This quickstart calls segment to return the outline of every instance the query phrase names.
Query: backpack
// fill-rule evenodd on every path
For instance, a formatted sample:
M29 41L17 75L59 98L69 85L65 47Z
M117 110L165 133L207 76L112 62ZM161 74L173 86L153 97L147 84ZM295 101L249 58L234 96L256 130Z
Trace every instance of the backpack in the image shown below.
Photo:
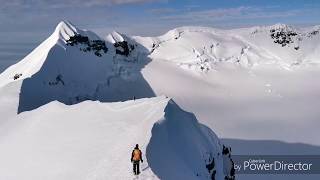
M141 159L141 151L138 149L134 149L133 154L133 159L132 157L133 161L140 161Z

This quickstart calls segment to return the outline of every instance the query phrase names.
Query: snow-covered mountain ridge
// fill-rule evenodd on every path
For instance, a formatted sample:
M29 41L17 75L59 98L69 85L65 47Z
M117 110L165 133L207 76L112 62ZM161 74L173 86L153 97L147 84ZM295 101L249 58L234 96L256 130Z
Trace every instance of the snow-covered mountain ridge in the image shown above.
M164 60L175 63L180 66L187 69L193 69L199 71L207 71L222 63L231 63L249 68L266 65L278 68L293 69L298 67L315 65L319 64L319 53L320 27L316 26L309 28L296 28L283 24L278 24L271 26L263 26L230 30L226 30L204 27L182 27L174 29L159 37L129 37L117 32L112 32L103 39L91 31L78 29L69 22L61 22L57 26L53 34L31 53L16 65L9 68L0 76L0 86L12 81L12 79L25 78L29 77L39 71L45 60L50 50L57 46L67 51L76 47L81 51L85 52L84 57L91 53L97 56L112 60L116 65L122 60L128 62L133 62L148 56L149 59L153 59ZM129 78L130 68L122 68L126 65L120 64L113 73L123 75L124 78Z
M172 30L160 37L130 37L115 31L103 38L88 30L82 30L67 22L60 22L53 34L23 59L0 74L0 144L5 165L1 165L0 174L6 179L43 179L49 173L53 179L104 179L108 177L115 179L128 179L131 174L117 174L119 171L129 173L130 164L125 157L137 141L142 143L147 160L143 179L209 179L215 174L218 180L232 175L232 162L229 158L229 154L219 155L223 149L219 140L210 129L225 137L251 139L273 139L291 142L320 143L312 128L318 127L319 87L313 81L318 72L319 56L319 27L300 29L281 24L272 26L225 30L203 27L183 27ZM22 175L16 173L17 161L9 161L18 155L27 161L18 168ZM171 166L165 166L170 162L159 155L159 151L170 155ZM54 164L47 165L40 175L35 170L52 160ZM194 153L197 158L192 159L189 152ZM163 94L173 98L175 102L166 98ZM72 148L78 149L79 153L69 156L76 151ZM195 114L185 112L179 106ZM119 153L115 158L109 155ZM172 172L172 166L179 171ZM314 68L309 72L308 66ZM299 130L304 136L297 134ZM130 139L132 135L138 138ZM113 139L119 139L119 144ZM214 163L216 168L210 168ZM144 132L134 135L138 131ZM26 154L21 152L26 149Z
M145 47L126 36L113 31L105 40L90 31L81 30L67 22L60 22L52 35L21 61L10 67L0 75L0 115L0 154L2 158L0 172L0 179L89 179L129 179L133 177L131 172L132 168L129 160L130 152L136 143L140 144L145 155L141 178L146 179L215 179L234 178L233 162L230 157L231 152L225 153L225 148L211 129L204 125L200 124L194 115L183 110L172 100L165 96L156 97L152 89L141 74L141 70L149 63L148 52ZM164 151L170 159L158 159ZM176 144L186 144L184 147Z
M319 30L318 26L306 29L297 29L287 25L281 24L277 24L272 26L266 26L247 28L229 30L225 30L202 27L183 27L172 30L162 36L154 38L146 38L136 37L137 41L145 45L151 52L150 58L155 59L162 59L175 62L179 65L188 69L195 69L201 71L207 71L214 68L218 64L228 62L239 64L244 67L251 67L267 65L274 65L281 68L290 69L296 68L297 65L306 66L319 63Z
M10 79L24 79L30 77L38 72L44 64L47 59L49 59L48 55L51 54L57 55L52 51L56 51L61 49L64 53L59 55L67 54L71 51L77 50L84 52L83 54L78 54L85 56L81 58L89 59L91 53L92 54L98 57L105 56L104 59L115 59L117 55L122 55L125 53L127 57L126 59L129 60L129 58L133 59L137 55L132 52L134 48L138 44L127 44L121 45L125 38L126 38L126 42L134 43L126 37L124 37L119 41L110 38L105 41L93 32L86 30L81 30L77 28L68 22L60 22L51 36L42 43L28 55L17 64L8 68L1 76L1 82L0 86L6 83L11 82L5 76L13 76ZM128 52L123 51L130 47L130 58ZM22 75L14 78L15 72ZM116 34L119 36L121 35L115 32L111 34ZM80 59L79 62L80 65Z
M221 180L230 173L231 161L228 154L222 154L223 147L216 135L207 127L199 123L193 114L184 111L178 107L176 103L168 98L162 97L115 103L103 103L88 101L71 106L67 106L55 101L43 106L36 110L28 112L12 117L0 125L0 156L2 160L0 164L0 178L11 180L24 179L28 180L59 179L89 179L93 180L104 179L129 179L133 177L131 170L130 154L135 144L139 143L143 154L144 163L141 164L141 179L211 179L214 170L214 177ZM206 165L213 163L213 168L207 169ZM161 158L166 153L167 159ZM179 152L179 156L174 155Z
M122 36L116 32L112 33L107 40L103 40L94 33L86 30L80 30L74 26L67 22L60 22L53 34L37 48L17 64L10 67L0 75L0 87L13 82L23 81L19 101L19 112L36 108L53 100L58 100L66 104L74 104L88 99L92 100L109 101L117 101L131 99L134 95L137 98L154 96L151 89L143 79L140 71L149 62L142 47L126 36Z

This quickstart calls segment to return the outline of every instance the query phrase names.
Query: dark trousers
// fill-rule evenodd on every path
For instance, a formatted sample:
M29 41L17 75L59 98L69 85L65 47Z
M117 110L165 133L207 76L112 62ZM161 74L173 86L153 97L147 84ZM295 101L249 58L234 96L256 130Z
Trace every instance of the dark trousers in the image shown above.
M137 174L135 175L140 174L139 163L141 161L133 161L133 170L134 174Z

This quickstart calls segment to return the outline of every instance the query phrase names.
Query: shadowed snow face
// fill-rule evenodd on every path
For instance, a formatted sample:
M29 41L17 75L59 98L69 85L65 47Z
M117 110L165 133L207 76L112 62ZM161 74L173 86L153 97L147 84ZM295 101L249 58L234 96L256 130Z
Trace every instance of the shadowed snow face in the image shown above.
M223 179L226 174L223 174L231 171L225 166L229 163L229 159L223 159L222 154L222 149L221 145L213 131L206 126L198 122L195 116L191 113L184 111L172 101L170 101L164 111L165 115L163 119L156 123L154 125L152 129L152 135L146 151L146 153L149 165L153 172L161 179L210 179L211 174L206 167L214 158L214 168L216 172L213 177L217 179ZM185 172L183 173L176 173L178 172Z
M23 80L20 93L18 113L25 111L32 110L50 102L56 100L68 105L78 103L85 100L98 100L102 102L112 102L129 100L134 98L153 97L154 93L141 74L141 69L151 61L144 52L146 52L141 45L135 43L128 38L117 41L113 44L107 41L101 40L98 36L91 32L79 30L67 23L60 23L52 36L56 35L60 36L57 41L49 50L45 57L39 55L29 60L33 62L41 58L45 58L41 67L39 71L31 75L31 77ZM34 54L47 49L35 49ZM23 70L34 67L24 67L21 69ZM81 35L76 33L82 33Z

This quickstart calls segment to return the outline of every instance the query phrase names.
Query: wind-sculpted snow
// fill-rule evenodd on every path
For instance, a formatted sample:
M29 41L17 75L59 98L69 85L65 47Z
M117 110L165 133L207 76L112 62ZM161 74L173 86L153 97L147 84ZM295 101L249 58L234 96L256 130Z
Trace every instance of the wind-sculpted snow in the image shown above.
M216 135L212 131L212 130L201 124L199 124L195 116L191 113L185 112L172 101L170 101L164 110L165 114L163 119L155 124L152 129L152 135L147 148L147 157L149 165L153 172L161 179L171 180L180 179L190 180L193 179L199 179L203 180L208 179L219 179L232 178L230 174L232 168L226 165L231 163L230 159L224 157L222 150L222 146ZM209 170L206 166L213 162L213 167Z
M168 98L163 96L154 98L114 103L103 103L91 101L87 101L71 106L67 106L58 102L52 102L32 111L23 113L11 118L9 122L0 126L0 179L15 180L52 180L85 179L89 180L116 179L134 179L130 157L133 148L138 142L143 153L144 161L141 165L140 179L172 179L173 174L177 177L186 177L186 179L210 179L206 165L210 152L215 159L217 180L223 180L224 173L222 168L223 158L217 154L222 151L219 139L215 136L213 132L197 122L194 116L181 110L175 103ZM170 167L172 173L164 177L159 168ZM172 139L171 143L164 143L159 147L165 138ZM162 160L154 161L155 154ZM172 156L175 152L180 154L176 157ZM175 150L185 150L180 153ZM166 134L166 129L171 131Z

